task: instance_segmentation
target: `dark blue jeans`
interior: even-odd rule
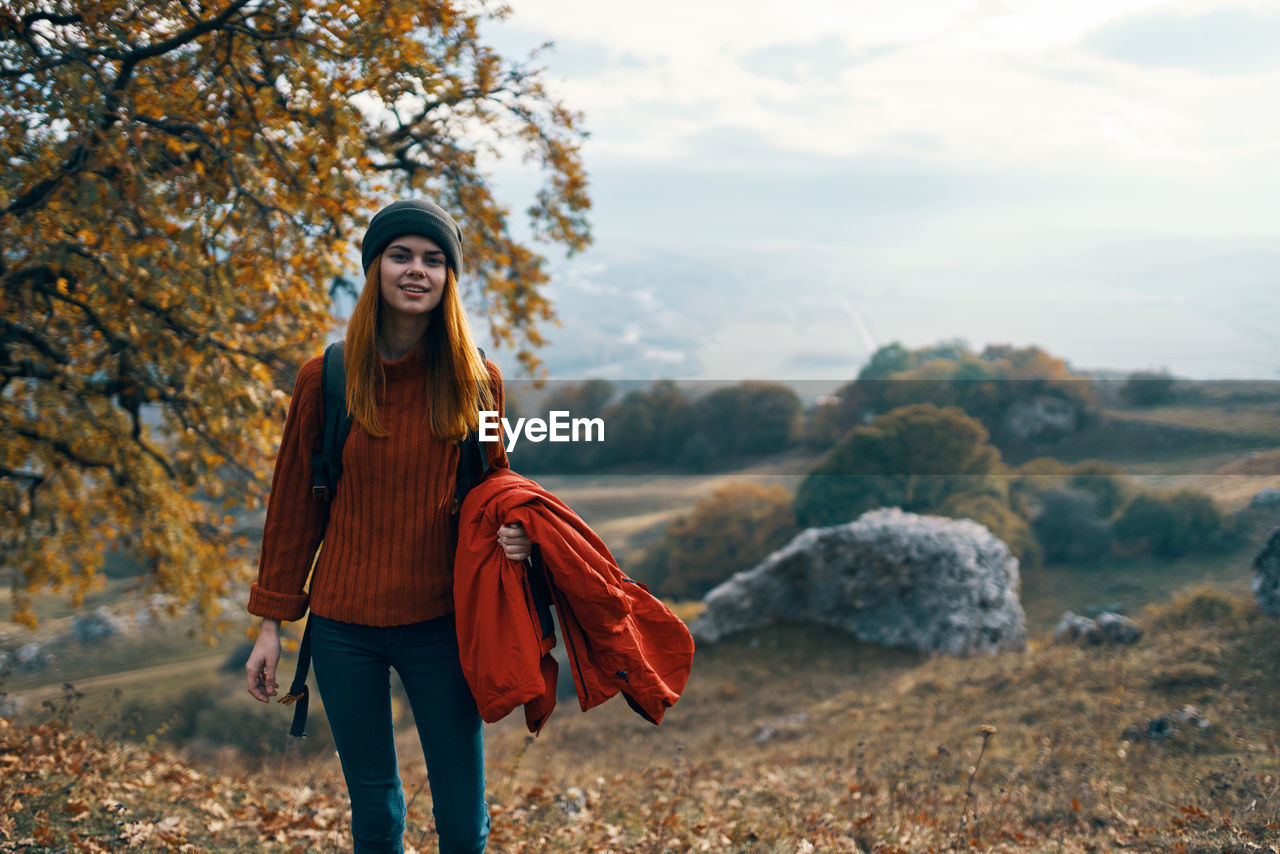
[[[489,828],[485,790],[482,723],[460,666],[454,615],[404,626],[372,627],[334,621],[311,615],[313,666],[320,695],[341,762],[353,810],[352,833],[356,854],[403,851],[405,803],[395,750],[388,670],[394,666],[407,693],[425,757],[441,854],[471,854],[484,851]]]

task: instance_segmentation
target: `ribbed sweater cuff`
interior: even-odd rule
[[[308,593],[286,594],[267,590],[255,582],[251,587],[249,600],[246,607],[250,613],[264,618],[285,621],[299,620],[306,612],[308,603]]]

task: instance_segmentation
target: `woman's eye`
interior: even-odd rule
[[[428,266],[438,266],[442,263],[442,260],[436,257],[428,258],[426,262]]]

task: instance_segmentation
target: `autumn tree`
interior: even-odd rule
[[[0,114],[4,171],[0,181],[0,548],[13,580],[19,617],[32,622],[22,594],[45,585],[85,593],[107,549],[122,548],[142,561],[155,585],[212,613],[229,584],[225,498],[249,504],[260,500],[296,366],[319,350],[330,327],[330,286],[360,281],[355,245],[371,212],[395,197],[426,195],[454,213],[464,226],[464,288],[490,321],[494,342],[512,346],[529,370],[551,309],[541,289],[548,276],[543,256],[513,237],[511,212],[495,195],[486,168],[495,156],[522,155],[541,168],[546,181],[527,211],[534,235],[576,251],[589,242],[587,185],[580,157],[580,118],[545,90],[535,57],[513,62],[484,44],[482,21],[507,14],[503,7],[442,0],[6,0],[0,4]]]

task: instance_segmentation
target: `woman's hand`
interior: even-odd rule
[[[276,677],[277,665],[280,657],[279,620],[264,619],[257,640],[246,664],[248,692],[256,699],[262,702],[269,702],[271,697],[276,695],[278,688]]]
[[[530,556],[532,548],[532,542],[519,521],[506,523],[499,528],[498,535],[498,540],[509,560],[521,562]]]

